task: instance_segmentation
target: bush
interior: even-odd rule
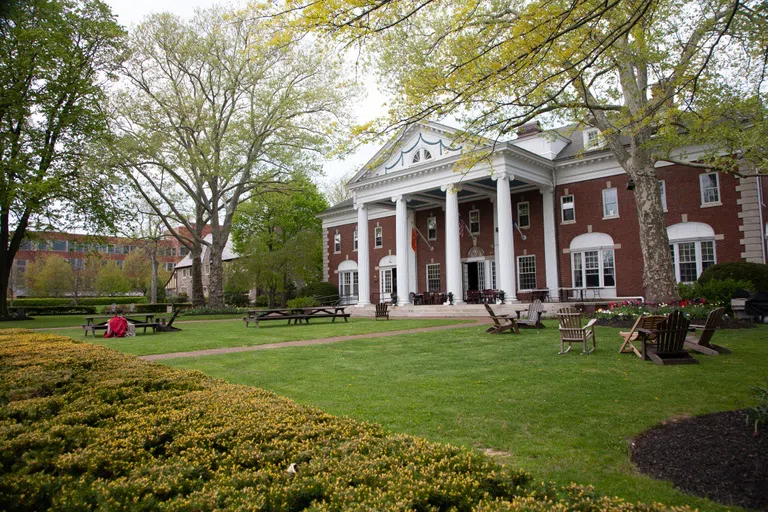
[[[142,296],[118,296],[116,297],[94,297],[80,298],[78,302],[82,305],[100,305],[123,304],[133,304],[146,303],[147,299]]]
[[[717,279],[712,279],[703,284],[697,282],[694,287],[697,294],[711,303],[721,306],[730,306],[731,298],[736,294],[738,290],[747,290],[754,291],[753,283],[749,281],[739,281],[730,278],[721,280]]]
[[[269,297],[266,295],[258,295],[254,301],[254,306],[257,307],[268,307],[269,303]]]
[[[181,309],[189,308],[193,305],[190,303],[178,303],[174,304],[164,303],[160,303],[158,304],[139,304],[135,306],[135,311],[139,313],[165,313],[167,310],[167,306],[172,305],[174,310]]]
[[[309,283],[303,287],[297,297],[324,297],[335,296],[338,298],[338,287],[328,282],[316,282],[314,283]]]
[[[759,426],[768,424],[768,377],[764,386],[752,386],[750,389],[753,395],[758,401],[757,405],[747,409],[747,422],[754,424],[754,434],[756,437],[759,433]]]
[[[65,306],[74,304],[73,300],[68,298],[22,298],[20,299],[16,299],[12,301],[12,306],[17,307],[22,307],[39,306],[43,307],[48,306]]]
[[[313,297],[299,297],[287,301],[287,308],[301,308],[317,306],[319,302]]]
[[[233,306],[227,306],[215,308],[206,306],[186,309],[181,313],[185,316],[191,316],[227,314],[239,314],[247,312],[247,308],[240,308]]]
[[[654,304],[645,302],[633,301],[626,301],[618,303],[610,303],[606,309],[598,309],[595,314],[596,318],[632,320],[642,315],[667,315],[676,310],[682,311],[686,317],[692,320],[702,320],[706,319],[710,311],[719,306],[697,300],[683,300],[677,303],[663,304]]]
[[[681,299],[687,301],[695,300],[697,297],[698,299],[695,284],[683,283],[678,283],[678,293]]]
[[[480,452],[431,442],[407,435],[389,433],[379,426],[336,417],[259,389],[225,383],[202,374],[150,363],[94,344],[79,343],[62,336],[13,329],[0,332],[0,419],[1,509],[6,510],[228,510],[523,510],[532,511],[569,510],[621,512],[666,510],[663,505],[630,504],[617,498],[600,497],[590,488],[537,483],[525,472],[498,465]],[[300,466],[295,476],[285,471],[294,462]]]
[[[246,292],[239,291],[224,291],[224,302],[228,305],[239,307],[247,307],[250,303],[247,290]]]
[[[748,288],[755,291],[768,291],[768,265],[764,264],[747,262],[729,262],[714,265],[704,270],[700,276],[698,282],[704,285],[711,280],[721,280],[732,279],[738,281],[748,281],[754,285]]]
[[[9,308],[9,312],[15,314],[20,309],[24,309],[28,316],[63,315],[66,314],[96,314],[96,307],[90,306],[82,306],[66,305],[64,306],[14,306]]]
[[[178,294],[169,298],[167,302],[174,304],[183,303],[189,303],[189,296],[184,292],[182,292]]]

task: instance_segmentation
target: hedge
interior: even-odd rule
[[[0,331],[0,503],[0,510],[236,510],[291,511],[311,507],[315,510],[526,510],[639,511],[684,510],[628,503],[615,498],[599,497],[589,488],[534,483],[527,473],[502,467],[478,452],[384,431],[381,426],[335,417],[256,388],[228,384],[197,372],[172,369],[104,348],[56,335],[15,329]],[[293,462],[299,465],[295,476],[286,470]]]
[[[11,313],[15,313],[22,308],[29,316],[59,315],[68,314],[95,314],[97,309],[93,306],[76,306],[72,305],[58,306],[15,306],[17,305],[8,308]]]
[[[706,284],[711,280],[722,280],[731,279],[739,281],[748,281],[754,284],[752,289],[756,291],[768,291],[768,265],[765,264],[739,261],[715,264],[703,271],[698,280],[699,283]]]
[[[78,299],[77,304],[87,306],[95,306],[117,304],[132,304],[147,303],[146,297],[140,296],[120,296],[118,297],[82,297]],[[74,298],[22,298],[13,300],[12,306],[18,307],[39,306],[56,306],[75,305]]]

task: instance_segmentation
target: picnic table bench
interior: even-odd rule
[[[87,336],[89,332],[95,337],[95,330],[107,330],[107,321],[117,315],[92,315],[85,317],[86,323],[81,325],[84,330],[84,336]],[[153,335],[158,327],[159,323],[154,321],[154,314],[137,315],[140,316],[144,316],[144,320],[127,316],[123,317],[136,328],[144,328],[145,335],[148,327],[152,329]],[[98,323],[97,320],[104,320]]]
[[[257,310],[249,310],[243,319],[247,328],[250,323],[255,323],[258,328],[261,321],[276,320],[287,320],[289,326],[291,323],[298,324],[303,321],[309,324],[310,318],[332,318],[332,323],[337,318],[343,318],[346,323],[351,314],[345,312],[346,306],[316,306],[318,307],[298,308],[288,308]]]

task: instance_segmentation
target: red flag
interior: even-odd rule
[[[411,244],[414,251],[418,250],[417,249],[417,242],[418,238],[417,234],[416,229],[412,227]]]

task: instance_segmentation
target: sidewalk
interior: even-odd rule
[[[350,340],[380,338],[406,334],[421,333],[479,326],[487,323],[488,318],[473,318],[471,323],[467,323],[394,331],[362,334],[315,339],[250,346],[213,349],[143,356],[139,358],[148,361],[154,361],[190,357],[197,357],[224,354],[265,350],[289,347],[296,347],[327,344]]]

